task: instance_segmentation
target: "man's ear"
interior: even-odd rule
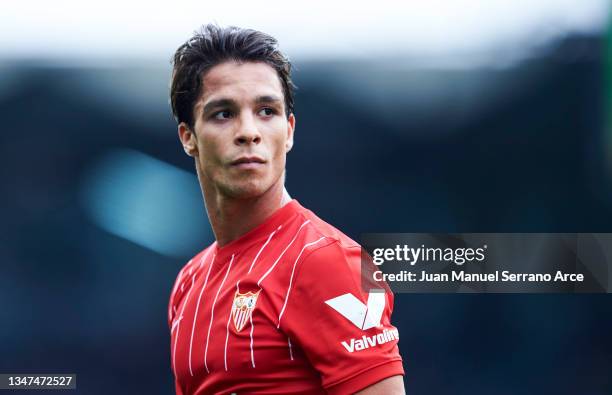
[[[294,134],[296,119],[293,113],[291,113],[288,118],[287,133],[286,148],[286,152],[290,151],[293,145],[294,141]]]
[[[195,134],[185,122],[181,122],[178,126],[178,130],[179,138],[186,154],[189,156],[194,157],[198,155],[197,141],[196,140]]]

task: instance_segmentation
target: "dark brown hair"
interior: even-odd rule
[[[178,123],[184,122],[194,129],[193,108],[202,91],[202,82],[204,74],[213,67],[223,62],[233,60],[239,62],[264,62],[276,70],[282,85],[284,96],[286,117],[293,113],[294,103],[293,93],[295,86],[291,80],[291,64],[289,60],[278,48],[278,42],[274,37],[256,30],[239,28],[234,26],[224,28],[213,24],[209,24],[204,26],[188,40],[178,48],[173,57],[173,69],[170,93],[170,99],[174,118]]]

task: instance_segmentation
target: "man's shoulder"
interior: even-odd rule
[[[171,293],[170,299],[172,303],[176,302],[176,298],[180,299],[185,293],[185,288],[189,288],[190,281],[198,270],[204,265],[214,248],[214,243],[198,253],[185,264],[183,266],[179,271],[175,279],[174,286]]]
[[[311,232],[326,238],[329,242],[325,245],[334,248],[360,248],[359,244],[333,225],[322,219],[311,210],[304,208],[301,213],[304,219],[308,221],[307,225],[310,231]]]
[[[192,257],[187,263],[183,265],[177,276],[177,281],[179,281],[183,278],[192,273],[198,268],[202,267],[205,262],[211,254],[214,249],[215,243],[212,243]]]
[[[300,222],[307,223],[303,235],[303,244],[305,247],[301,257],[299,270],[301,277],[305,276],[312,277],[328,276],[331,274],[337,274],[358,271],[361,259],[361,246],[355,241],[333,225],[322,219],[310,210],[304,208]]]

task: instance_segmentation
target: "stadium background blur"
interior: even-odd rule
[[[364,26],[368,12],[357,14],[354,25],[316,34],[322,28],[297,19],[294,35],[268,18],[261,23],[247,15],[237,19],[197,11],[170,34],[166,25],[144,25],[146,10],[128,30],[129,17],[105,25],[103,12],[97,37],[93,19],[64,26],[82,11],[75,2],[63,1],[59,13],[45,21],[46,10],[29,13],[11,4],[0,20],[4,28],[0,49],[0,167],[2,171],[0,261],[0,373],[78,373],[78,394],[168,394],[172,391],[166,311],[171,285],[185,261],[212,241],[192,161],[181,150],[168,103],[169,57],[199,24],[211,21],[260,29],[276,36],[295,64],[297,116],[296,144],[288,159],[288,191],[303,204],[356,239],[366,232],[612,232],[612,139],[610,103],[612,46],[608,2],[551,2],[537,15],[524,14],[509,2],[469,2],[474,8],[456,16],[457,9],[434,11],[448,20],[431,24],[430,31],[448,25],[449,31],[430,32],[419,10],[404,9],[388,32],[383,19]],[[612,300],[609,295],[397,295],[393,320],[400,331],[408,394],[612,394]],[[454,38],[469,44],[475,36],[505,29],[504,18],[530,22],[514,40],[488,41],[478,48],[439,45],[474,24],[476,35]],[[519,13],[496,13],[494,3]],[[586,14],[575,27],[569,22],[579,13]],[[147,45],[129,47],[131,38]],[[74,37],[62,37],[60,32],[73,30]],[[100,41],[107,31],[111,42]]]

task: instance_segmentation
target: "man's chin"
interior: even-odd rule
[[[269,188],[267,188],[263,185],[259,183],[247,182],[245,183],[232,185],[225,189],[225,196],[235,199],[254,199],[263,195],[267,192]]]

